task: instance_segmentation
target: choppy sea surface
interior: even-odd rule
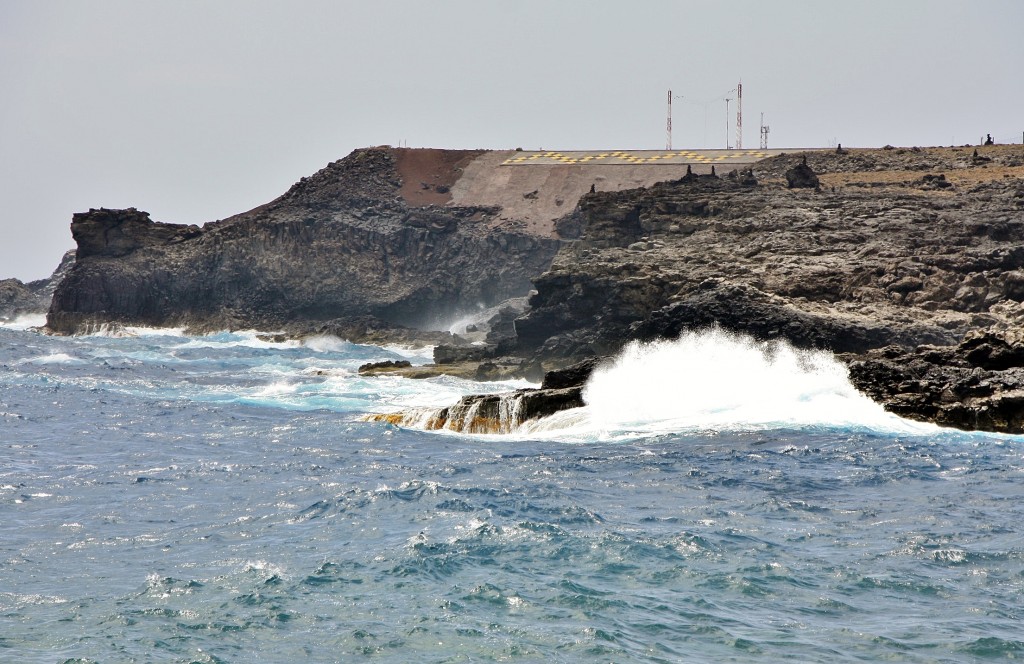
[[[711,333],[649,348],[633,348],[587,387],[588,407],[499,437],[422,431],[360,421],[366,413],[448,404],[463,394],[525,386],[449,379],[362,378],[355,369],[366,361],[404,358],[427,363],[429,352],[354,345],[332,338],[269,344],[252,332],[189,337],[176,330],[133,330],[133,336],[48,337],[21,324],[0,328],[0,661],[7,662],[833,662],[976,662],[1024,659],[1024,439],[950,431],[898,420],[856,394],[830,357],[762,347]]]

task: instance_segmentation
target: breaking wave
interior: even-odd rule
[[[685,333],[676,340],[629,344],[610,362],[596,369],[582,393],[587,406],[537,421],[524,423],[519,431],[537,435],[556,433],[603,439],[628,436],[694,431],[727,431],[817,427],[871,430],[898,433],[928,433],[940,429],[934,425],[909,421],[887,412],[851,385],[846,367],[828,351],[799,350],[784,342],[759,342],[747,336],[714,329]]]
[[[22,331],[45,326],[46,322],[46,313],[38,313],[36,314],[24,314],[10,320],[4,320],[0,319],[0,328],[7,328],[13,330],[18,330]]]

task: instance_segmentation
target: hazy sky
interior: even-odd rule
[[[769,147],[971,144],[989,132],[1000,142],[1021,142],[1024,129],[1024,0],[603,1],[599,0],[312,1],[242,0],[0,0],[0,278],[36,279],[48,276],[72,241],[69,228],[72,213],[95,207],[138,207],[160,221],[203,224],[271,201],[296,181],[360,146],[404,143],[411,147],[562,149],[664,149],[667,88],[684,97],[675,101],[673,147],[725,147],[727,93],[743,78],[744,147],[758,146],[760,112],[771,129]]]

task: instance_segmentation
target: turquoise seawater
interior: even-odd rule
[[[507,436],[427,432],[359,421],[363,414],[450,403],[463,394],[516,387],[449,379],[360,378],[355,369],[365,361],[404,358],[426,363],[429,352],[360,346],[329,338],[286,344],[264,343],[251,333],[187,337],[176,331],[137,330],[135,336],[48,337],[24,328],[0,328],[0,662],[878,662],[978,662],[1024,659],[1024,441],[1018,437],[956,432],[906,423],[879,412],[851,389],[827,357],[764,353],[713,335],[626,356],[588,388],[588,409]]]

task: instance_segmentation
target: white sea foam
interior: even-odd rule
[[[746,337],[715,330],[686,333],[676,341],[647,344],[631,343],[610,365],[597,369],[583,392],[593,425],[608,430],[654,425],[673,429],[802,426],[816,425],[906,429],[908,422],[888,413],[854,388],[848,378],[847,368],[829,352],[797,350],[785,343],[759,343]]]
[[[187,340],[177,348],[184,349],[219,348],[240,347],[260,349],[281,348],[296,348],[300,346],[300,342],[293,340],[288,340],[281,342],[276,342],[268,339],[268,334],[274,334],[253,330],[236,330],[238,331],[213,333],[201,336],[191,337],[183,337]]]
[[[459,314],[454,320],[447,324],[443,323],[437,327],[447,330],[453,334],[473,336],[478,333],[467,333],[467,326],[474,325],[481,328],[480,335],[485,334],[489,327],[487,322],[504,308],[514,304],[514,301],[525,302],[526,297],[503,301],[487,308],[483,303],[478,304],[476,310]]]
[[[779,428],[835,427],[902,433],[928,433],[940,430],[937,426],[906,420],[889,413],[861,393],[850,383],[846,367],[829,352],[798,350],[783,342],[763,343],[744,336],[713,329],[683,334],[678,340],[628,345],[614,360],[594,371],[584,390],[585,407],[564,411],[544,419],[524,423],[512,435],[579,440],[612,439],[690,431],[743,431]]]
[[[128,329],[118,323],[101,323],[103,324],[89,325],[87,331],[77,336],[87,336],[111,338],[126,338],[138,336]]]
[[[255,397],[273,397],[277,396],[290,395],[296,392],[298,385],[284,381],[278,381],[264,386],[256,390]]]
[[[429,363],[433,363],[433,356],[434,346],[430,346],[412,347],[400,345],[384,345],[383,348],[415,363],[418,362]]]
[[[185,327],[177,327],[165,328],[155,327],[133,326],[127,326],[123,329],[134,336],[143,337],[185,337]]]
[[[72,356],[66,353],[54,353],[27,359],[19,361],[15,364],[29,364],[50,365],[73,364],[85,364],[84,360]]]
[[[0,327],[16,330],[27,330],[32,328],[41,327],[46,324],[46,314],[25,314],[8,321],[0,320]]]
[[[342,352],[352,347],[351,343],[333,335],[317,335],[305,338],[302,342],[302,346],[319,353],[335,353]]]

